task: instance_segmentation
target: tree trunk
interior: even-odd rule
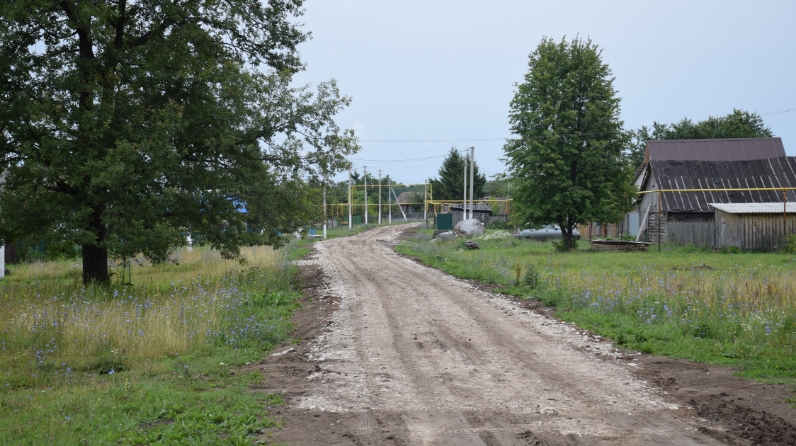
[[[95,284],[105,284],[109,281],[108,264],[108,255],[107,248],[100,246],[107,236],[107,230],[98,215],[92,219],[91,228],[97,236],[95,243],[82,245],[83,277],[83,281],[84,285]]]
[[[565,246],[567,251],[572,251],[574,247],[573,241],[574,241],[573,235],[571,230],[565,230],[564,232],[564,236]]]

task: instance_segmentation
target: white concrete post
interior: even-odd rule
[[[471,154],[470,159],[470,214],[469,218],[473,218],[473,206],[474,184],[474,147],[471,147],[470,150]]]

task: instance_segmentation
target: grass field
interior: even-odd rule
[[[420,258],[426,263],[459,277],[500,285],[501,292],[528,298],[533,297],[557,308],[557,316],[612,339],[618,343],[644,352],[718,364],[729,364],[739,367],[743,376],[768,382],[796,385],[796,254],[751,253],[731,254],[707,251],[695,248],[670,248],[661,252],[588,252],[582,249],[572,253],[555,252],[551,243],[513,239],[506,233],[492,231],[478,240],[481,250],[463,250],[464,239],[429,243],[430,231],[417,231],[414,239],[396,247],[399,252]]]
[[[207,249],[178,250],[167,264],[152,265],[140,258],[131,268],[133,285],[84,288],[80,282],[79,262],[67,261],[12,265],[9,276],[0,283],[0,393],[0,444],[251,444],[251,435],[277,425],[277,421],[262,417],[264,404],[283,405],[281,398],[247,391],[252,382],[264,379],[257,374],[235,374],[236,368],[260,360],[272,346],[289,340],[289,316],[297,307],[296,269],[288,260],[304,250],[257,248],[244,249],[245,263],[222,260],[218,252]]]

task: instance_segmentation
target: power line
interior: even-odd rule
[[[368,162],[390,163],[395,162],[404,162],[419,161],[443,157],[448,155],[440,155],[436,156],[427,157],[419,158],[403,159],[385,160],[373,159],[369,159],[349,158],[352,160]]]
[[[791,108],[793,109],[789,109],[777,111],[762,113],[761,112],[760,116],[764,116],[769,115],[787,113],[796,110],[796,108]]]
[[[498,141],[507,139],[505,138],[485,138],[483,139],[363,139],[357,140],[363,142],[468,142],[491,141]]]

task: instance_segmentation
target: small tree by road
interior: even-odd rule
[[[631,172],[623,156],[627,136],[622,130],[623,122],[619,119],[620,101],[614,89],[611,69],[602,61],[600,49],[588,39],[575,38],[570,41],[562,39],[559,43],[546,37],[529,57],[529,69],[510,104],[511,132],[517,137],[506,142],[504,149],[512,180],[512,195],[516,217],[521,221],[539,224],[558,224],[562,231],[566,249],[572,249],[574,245],[573,231],[578,224],[590,221],[615,222],[621,218],[626,203],[636,194],[630,183]]]

